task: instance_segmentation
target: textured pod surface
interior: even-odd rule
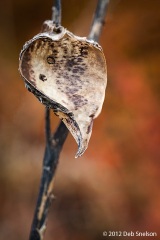
[[[105,91],[107,80],[105,57],[100,46],[94,42],[74,35],[62,27],[57,29],[51,21],[46,21],[44,23],[42,32],[26,43],[23,48],[20,55],[20,62],[19,69],[28,89],[45,105],[53,109],[54,113],[61,118],[75,139],[78,145],[78,150],[76,157],[81,156],[87,148],[92,130],[93,119],[97,117],[101,111],[105,95]]]

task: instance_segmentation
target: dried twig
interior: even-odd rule
[[[53,198],[52,191],[53,187],[53,183],[56,169],[58,162],[59,156],[64,143],[68,134],[68,130],[62,121],[53,136],[51,136],[50,123],[50,111],[47,107],[46,109],[46,120],[45,118],[46,126],[46,146],[43,163],[43,170],[42,174],[41,183],[38,199],[31,230],[30,236],[29,240],[42,240],[43,238],[46,227],[46,222],[48,211],[51,201]]]
[[[62,121],[53,135],[51,134],[50,123],[50,112],[49,108],[46,108],[46,116],[45,120],[46,124],[45,127],[46,141],[46,145],[44,157],[43,162],[43,169],[40,188],[36,207],[30,234],[29,240],[44,240],[44,234],[46,227],[46,223],[49,207],[53,198],[53,193],[52,195],[53,187],[53,183],[56,170],[60,153],[68,134],[68,130]],[[89,36],[89,39],[96,41],[98,41],[102,28],[105,17],[107,5],[109,1],[107,0],[99,0],[97,6],[93,22]],[[56,0],[53,9],[52,7],[53,12],[52,19],[58,28],[61,24],[61,0]]]
[[[104,24],[106,13],[107,8],[109,1],[110,0],[99,0],[97,6],[95,13],[94,19],[93,20],[93,24],[92,22],[90,33],[88,38],[90,39],[98,42],[99,40],[99,38],[101,34],[102,28]]]
[[[55,2],[54,6],[52,8],[52,19],[54,23],[57,27],[61,25],[61,0],[56,0],[53,2]]]

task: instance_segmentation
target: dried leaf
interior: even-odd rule
[[[21,52],[19,69],[28,89],[45,105],[53,109],[54,113],[63,121],[75,139],[78,145],[78,150],[76,157],[81,156],[87,148],[92,130],[93,119],[97,117],[101,111],[101,110],[105,95],[105,91],[107,80],[106,67],[105,58],[101,47],[93,41],[90,41],[85,38],[79,37],[74,35],[63,27],[56,28],[52,21],[45,21],[43,27],[42,33],[38,34],[25,44]]]

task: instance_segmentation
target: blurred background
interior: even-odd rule
[[[55,181],[54,192],[56,198],[50,210],[45,240],[57,239],[64,240],[93,240],[110,239],[102,236],[103,231],[145,231],[156,232],[160,237],[160,101],[160,0],[139,0],[111,0],[100,42],[104,50],[108,69],[108,84],[105,101],[101,115],[94,121],[93,132],[89,146],[84,155],[78,159],[74,158],[77,148],[73,138],[69,135],[62,151]],[[24,43],[40,31],[43,21],[51,18],[52,0],[0,0],[0,7],[0,239],[23,240],[28,239],[31,224],[39,187],[45,142],[44,129],[44,108],[33,95],[26,90],[18,72],[18,63],[19,53]],[[62,0],[62,24],[75,34],[87,37],[97,0],[72,0],[66,1]],[[54,131],[59,121],[52,113],[52,126]],[[138,237],[144,240],[149,237]],[[123,239],[130,239],[128,236]]]

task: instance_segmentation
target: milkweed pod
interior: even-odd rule
[[[53,109],[54,113],[62,120],[75,139],[78,145],[77,157],[81,156],[87,148],[92,130],[93,120],[98,116],[101,111],[105,95],[105,91],[107,82],[106,64],[104,55],[102,49],[99,44],[86,38],[76,36],[63,27],[61,26],[57,28],[52,21],[44,21],[42,32],[32,38],[30,41],[26,42],[20,54],[19,72],[24,80],[28,90],[32,92],[42,103],[48,107]]]

